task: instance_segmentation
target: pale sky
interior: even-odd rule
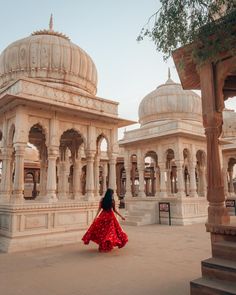
[[[138,121],[138,107],[143,97],[152,91],[159,85],[165,83],[168,73],[168,66],[171,70],[171,77],[176,82],[180,82],[172,60],[170,59],[167,63],[163,61],[162,55],[156,51],[153,43],[148,39],[138,43],[136,39],[142,27],[147,21],[150,16],[157,10],[160,4],[158,0],[37,0],[0,0],[1,13],[0,22],[0,52],[11,43],[19,39],[29,36],[33,31],[48,28],[50,14],[53,13],[54,21],[54,30],[64,33],[70,38],[72,42],[78,45],[86,51],[92,58],[96,66],[98,73],[98,90],[97,95],[101,97],[119,102],[119,116],[131,120]],[[122,137],[122,129],[119,133],[119,137]]]

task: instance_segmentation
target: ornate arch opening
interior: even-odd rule
[[[25,150],[24,171],[24,198],[27,200],[35,199],[39,195],[46,195],[46,186],[47,178],[46,180],[47,161],[47,157],[46,136],[45,131],[41,124],[37,123],[30,127],[28,137],[28,142]],[[29,176],[32,175],[32,178]]]
[[[157,189],[157,181],[160,182],[160,176],[157,170],[159,170],[158,167],[158,157],[155,151],[149,151],[145,154],[144,159],[145,167],[144,178],[145,192],[146,196],[155,196]]]
[[[96,147],[95,168],[95,193],[98,195],[103,195],[105,192],[108,186],[108,174],[109,168],[108,170],[109,150],[109,142],[106,136],[102,133],[97,137],[96,142]]]
[[[58,193],[59,199],[70,199],[77,198],[81,192],[82,188],[82,180],[80,176],[82,175],[82,170],[81,163],[86,157],[84,150],[85,143],[84,138],[81,133],[73,128],[67,130],[63,132],[60,138],[59,155],[59,159],[57,167],[58,167]]]

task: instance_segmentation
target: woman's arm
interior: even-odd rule
[[[99,205],[97,212],[95,216],[95,220],[99,214],[101,210],[101,202],[100,200]]]
[[[125,220],[125,217],[124,217],[116,210],[115,205],[115,201],[113,201],[113,210],[117,215],[121,217],[122,220]]]

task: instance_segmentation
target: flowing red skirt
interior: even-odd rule
[[[126,233],[122,229],[112,210],[108,211],[103,210],[100,214],[94,221],[89,228],[85,234],[82,239],[84,244],[88,244],[91,240],[99,245],[99,251],[106,252],[111,251],[114,247],[123,248],[128,241],[128,237]]]

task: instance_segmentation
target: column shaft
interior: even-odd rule
[[[0,200],[4,202],[4,201],[8,201],[10,200],[11,190],[12,175],[11,174],[11,163],[13,155],[13,149],[11,148],[3,148],[1,149],[2,163],[2,175],[0,187],[1,188],[0,193]]]
[[[24,201],[24,197],[23,193],[24,189],[24,156],[26,145],[27,144],[14,144],[15,154],[15,171],[13,189],[13,202],[20,202]]]
[[[192,197],[196,197],[198,196],[197,193],[196,176],[195,171],[196,164],[194,161],[190,167],[190,196]]]
[[[87,151],[86,156],[87,163],[86,178],[86,199],[89,200],[94,200],[94,158],[95,152],[91,151]]]
[[[99,174],[100,170],[99,169],[100,161],[100,157],[98,156],[96,156],[94,163],[94,176],[95,180],[94,178],[95,188],[95,197],[99,197]]]
[[[161,163],[159,164],[160,170],[160,193],[161,197],[167,197],[166,179],[166,172],[165,163]]]
[[[108,170],[107,163],[103,164],[103,195],[104,195],[107,189],[107,178]]]
[[[57,200],[56,191],[57,187],[56,178],[56,161],[58,157],[59,152],[58,151],[58,147],[52,146],[48,148],[48,160],[47,187],[47,201],[52,202],[58,201]]]
[[[183,172],[184,174],[183,167],[183,161],[176,161],[177,169],[177,186],[178,194],[177,192],[178,197],[185,197],[184,179],[184,177]]]
[[[81,185],[81,159],[75,159],[74,163],[73,178],[73,193],[75,201],[80,199],[82,194]]]

